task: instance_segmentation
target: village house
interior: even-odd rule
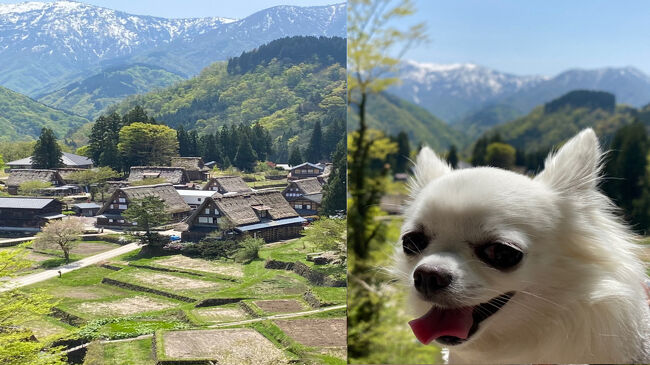
[[[314,164],[307,162],[292,167],[288,176],[288,180],[298,180],[315,177],[322,175],[325,170],[324,166],[320,164]]]
[[[201,157],[172,157],[171,162],[171,167],[180,167],[184,169],[190,181],[206,181],[209,177],[209,173],[210,169],[204,165],[204,163]]]
[[[171,222],[178,222],[187,217],[190,213],[191,209],[174,188],[171,184],[159,184],[153,185],[120,188],[116,189],[108,200],[97,213],[97,225],[109,227],[125,227],[136,224],[133,222],[129,222],[121,215],[134,200],[141,199],[150,196],[154,196],[164,201],[166,208],[166,212],[171,215]]]
[[[91,217],[97,215],[98,211],[101,209],[102,205],[95,203],[79,203],[71,205],[71,210],[75,212],[77,215]]]
[[[208,198],[219,197],[223,196],[221,194],[215,191],[211,190],[191,190],[187,189],[187,190],[180,189],[176,190],[186,203],[193,209],[197,208]]]
[[[49,183],[51,183],[54,188],[65,186],[65,182],[61,176],[56,170],[40,169],[12,169],[10,172],[7,182],[7,189],[9,194],[14,195],[18,194],[18,190],[21,184],[30,181],[39,181]]]
[[[230,193],[248,193],[253,191],[240,176],[221,176],[211,178],[208,182],[203,188],[203,190],[208,190],[215,191],[223,195]]]
[[[196,241],[213,232],[222,232],[222,237],[227,238],[237,235],[248,234],[253,237],[263,238],[267,242],[272,242],[280,240],[298,237],[306,220],[298,215],[278,191],[265,191],[264,192],[246,193],[210,198],[206,199],[187,220],[187,229],[181,234],[184,240]]]
[[[93,167],[93,161],[87,157],[65,152],[63,152],[61,159],[63,163],[63,167],[70,168],[89,169]],[[32,169],[32,156],[25,158],[5,163],[11,169]]]
[[[14,231],[35,232],[40,230],[47,222],[65,217],[62,213],[62,203],[55,199],[51,198],[4,197],[0,197],[0,231]]]
[[[135,166],[131,167],[128,179],[128,183],[150,179],[155,179],[162,178],[167,182],[176,186],[185,185],[191,182],[184,168],[178,167],[152,166]]]
[[[306,179],[290,181],[288,186],[282,191],[282,194],[292,207],[302,216],[311,216],[317,214],[322,201],[322,185],[320,180],[316,177]]]

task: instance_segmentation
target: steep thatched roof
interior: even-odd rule
[[[205,171],[210,170],[204,166],[204,163],[201,157],[172,157],[171,164],[172,167],[179,167],[183,168],[187,171]]]
[[[116,190],[111,197],[100,210],[97,214],[102,214],[110,205],[113,200],[115,200],[118,194],[123,193],[129,201],[140,199],[150,196],[155,196],[164,201],[168,209],[167,210],[168,213],[178,213],[190,211],[191,209],[171,184],[159,184],[155,185],[150,185],[131,187],[125,187]]]
[[[135,166],[130,169],[128,180],[130,182],[143,180],[146,178],[162,178],[172,184],[182,184],[190,182],[184,169],[180,167],[143,166]]]
[[[256,192],[255,193],[241,194],[211,198],[207,198],[188,220],[188,222],[193,222],[196,217],[212,200],[221,212],[236,226],[257,223],[262,221],[256,213],[256,211],[268,211],[268,219],[275,220],[286,218],[297,217],[298,213],[289,205],[280,192],[274,191]]]
[[[322,186],[318,178],[308,178],[306,179],[296,180],[291,182],[291,185],[296,184],[294,185],[306,194],[314,194],[322,192]]]
[[[59,168],[55,170],[60,174],[60,175],[67,183],[71,182],[75,182],[72,178],[71,180],[71,175],[76,172],[82,171],[86,171],[88,170],[77,168]]]
[[[222,176],[211,178],[209,182],[204,186],[203,190],[209,190],[213,186],[217,186],[222,193],[233,193],[231,192],[241,193],[252,192],[252,190],[245,182],[240,176]]]
[[[55,181],[61,185],[66,184],[61,176],[56,170],[40,169],[16,169],[11,171],[7,183],[8,186],[18,186],[22,183],[29,181],[36,181],[51,182]]]

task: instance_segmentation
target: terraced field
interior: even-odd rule
[[[313,285],[304,277],[290,270],[264,268],[268,259],[301,262],[312,268],[312,263],[306,261],[306,254],[316,251],[309,243],[297,240],[261,248],[259,259],[245,265],[227,261],[213,261],[176,255],[155,257],[141,257],[138,250],[116,258],[102,266],[90,266],[29,286],[25,290],[45,291],[58,301],[55,312],[29,324],[37,338],[49,338],[112,341],[123,339],[128,342],[98,342],[90,350],[94,356],[102,356],[107,364],[116,363],[120,351],[125,351],[145,365],[166,359],[179,360],[197,359],[256,364],[261,360],[251,355],[260,352],[271,356],[275,365],[294,361],[317,364],[345,364],[345,352],[327,341],[345,342],[345,331],[328,332],[332,327],[325,324],[333,318],[345,322],[345,311],[341,309],[308,315],[300,314],[315,308],[344,304],[347,290],[343,287],[326,287]],[[296,318],[312,318],[318,326],[329,329],[323,331],[310,327],[300,328],[266,318],[278,314],[287,314]],[[344,275],[345,267],[327,267],[320,269],[329,275]],[[233,334],[228,339],[242,349],[235,352],[223,344],[223,333]],[[299,341],[300,331],[308,331],[315,340],[306,344]],[[154,335],[153,339],[135,339],[139,335]]]

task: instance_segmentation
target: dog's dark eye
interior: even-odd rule
[[[406,255],[412,255],[419,254],[427,246],[429,242],[429,238],[425,234],[421,232],[411,232],[406,234],[402,237],[403,249]]]
[[[518,264],[523,259],[523,252],[517,248],[511,245],[499,242],[493,242],[477,247],[476,252],[477,256],[483,261],[493,267],[500,270],[506,270],[511,268]]]

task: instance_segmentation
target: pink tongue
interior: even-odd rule
[[[434,306],[431,310],[421,317],[413,320],[409,322],[413,332],[418,340],[425,345],[437,338],[443,336],[454,336],[462,339],[466,339],[473,324],[473,319],[472,315],[473,307],[465,307],[454,309],[442,309]]]

